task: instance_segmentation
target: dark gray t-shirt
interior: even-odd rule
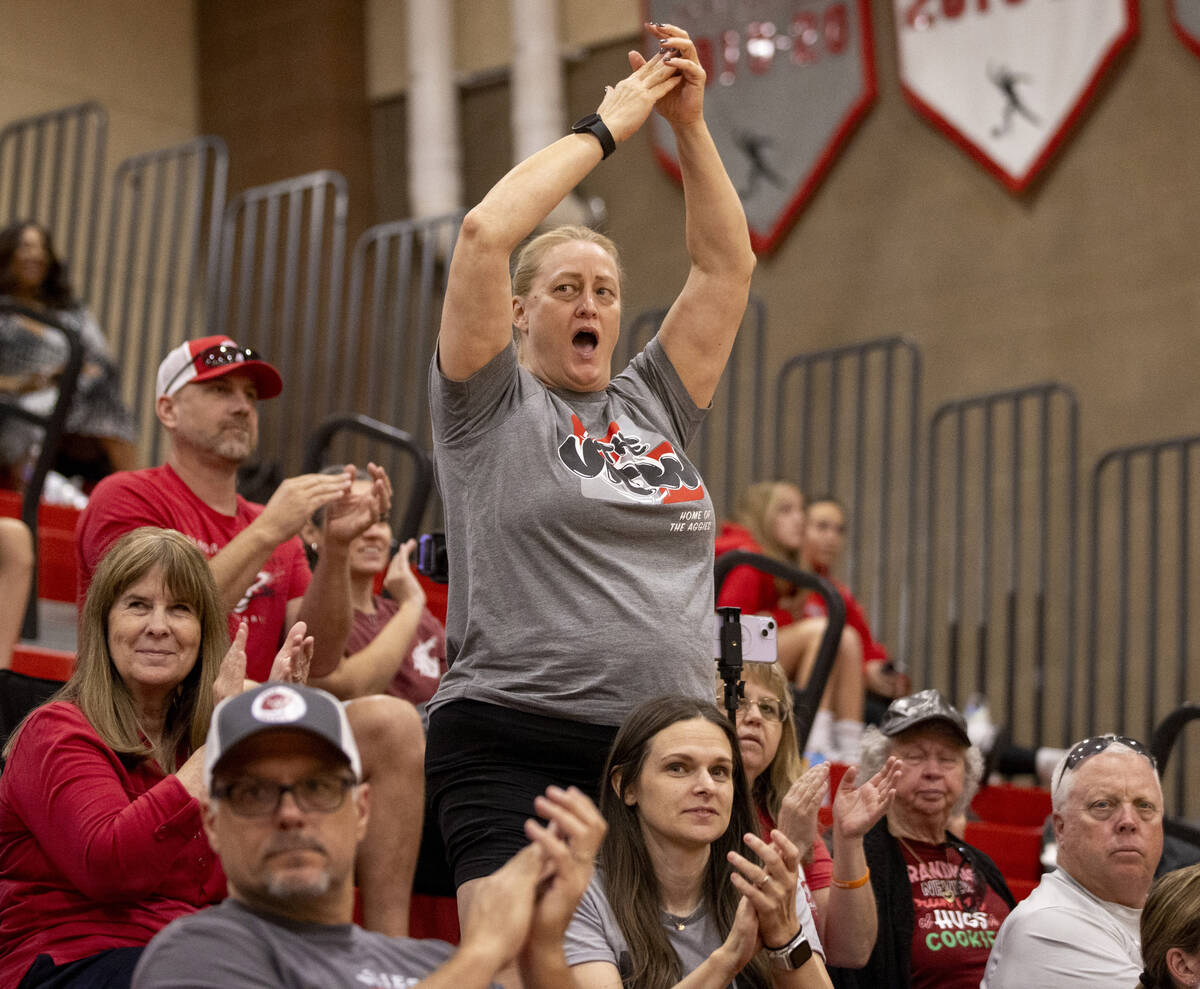
[[[656,338],[600,393],[552,391],[519,364],[511,345],[465,382],[450,382],[433,363],[430,384],[437,480],[443,497],[451,579],[447,618],[447,658],[451,665],[428,709],[456,699],[470,699],[545,715],[616,726],[638,702],[665,693],[713,700],[712,618],[713,507],[699,474],[682,452],[703,418]]]
[[[221,904],[172,922],[149,942],[133,975],[133,989],[231,989],[409,989],[452,956],[455,948],[442,941],[393,938],[351,925],[326,925],[298,923],[276,915],[260,914],[229,898]]]

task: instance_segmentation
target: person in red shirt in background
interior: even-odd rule
[[[873,638],[865,612],[848,587],[833,578],[832,573],[844,550],[847,521],[844,507],[831,496],[823,495],[810,502],[807,508],[803,539],[803,568],[819,575],[834,583],[846,604],[846,626],[856,631],[862,643],[863,659],[863,680],[867,691],[866,704],[866,721],[878,724],[890,700],[909,694],[911,683],[907,675],[894,667],[884,646]],[[812,595],[803,603],[802,614],[807,617],[820,617],[825,615],[824,601],[818,596]]]
[[[311,676],[326,676],[341,664],[350,622],[348,544],[390,509],[391,485],[381,468],[371,464],[369,494],[350,492],[356,476],[353,465],[336,475],[306,474],[285,479],[264,506],[250,502],[237,493],[237,469],[255,453],[258,437],[258,402],[276,397],[284,386],[278,371],[254,351],[222,335],[188,341],[170,350],[158,368],[155,411],[169,439],[167,459],[161,466],[112,474],[96,486],[76,527],[76,557],[80,601],[103,552],[124,533],[148,524],[181,531],[207,558],[233,627],[246,620],[247,677],[263,681],[287,626],[303,619],[314,636]],[[385,694],[348,701],[347,713],[362,753],[364,776],[371,784],[378,810],[358,851],[358,878],[365,928],[393,935],[407,934],[412,877],[419,847],[424,802],[423,729],[413,706]],[[325,506],[325,555],[311,572],[298,534],[316,509]]]
[[[804,686],[828,623],[823,613],[804,614],[803,610],[811,592],[793,586],[749,566],[739,566],[728,574],[717,596],[717,606],[738,606],[744,613],[769,615],[778,622],[778,662],[797,685]],[[804,497],[796,486],[780,480],[752,484],[736,503],[735,522],[724,522],[716,544],[717,555],[737,549],[763,554],[805,570],[803,554],[806,515]],[[807,741],[806,751],[846,764],[856,763],[863,726],[863,643],[859,632],[848,621],[840,640],[835,662]]]

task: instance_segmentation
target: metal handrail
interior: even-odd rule
[[[406,452],[411,458],[415,473],[415,480],[408,497],[398,536],[401,541],[417,537],[433,486],[433,468],[431,459],[415,438],[405,431],[361,414],[329,416],[313,432],[306,449],[304,472],[317,472],[324,464],[325,454],[334,436],[340,432],[347,431],[385,442]]]
[[[733,550],[718,556],[714,569],[714,594],[718,597],[725,579],[734,568],[745,565],[819,594],[825,602],[827,611],[827,626],[820,642],[814,663],[805,687],[798,692],[798,700],[794,714],[798,744],[803,752],[818,708],[834,664],[846,617],[845,602],[835,586],[826,579],[764,555],[743,550]]]
[[[15,314],[35,320],[62,333],[68,344],[68,358],[58,377],[58,396],[53,411],[47,416],[38,415],[22,408],[9,398],[0,396],[0,418],[16,417],[42,427],[43,433],[40,451],[22,498],[22,520],[32,533],[33,555],[32,578],[22,626],[22,637],[33,640],[38,634],[38,513],[41,495],[47,475],[53,466],[60,451],[65,422],[76,394],[84,357],[82,341],[79,333],[72,327],[64,325],[51,312],[33,309],[7,296],[0,296],[0,314]]]

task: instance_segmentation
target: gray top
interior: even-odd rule
[[[981,987],[985,989],[1028,989],[1041,986],[1126,989],[1137,985],[1142,965],[1140,942],[1140,910],[1099,899],[1061,868],[1044,876],[1030,895],[1015,907],[1001,926],[989,957]]]
[[[712,639],[714,526],[712,505],[699,475],[682,451],[703,418],[656,338],[601,392],[580,394],[549,389],[520,365],[511,345],[464,383],[447,380],[433,361],[430,384],[436,472],[444,504],[450,580],[446,628],[449,669],[428,709],[452,700],[470,699],[545,715],[616,726],[639,701],[666,693],[713,699],[714,669]]]
[[[133,989],[324,989],[378,987],[398,989],[416,984],[450,958],[455,948],[442,941],[388,937],[353,925],[324,925],[295,922],[281,916],[256,912],[231,898],[221,904],[172,922],[149,942],[133,975]]]
[[[628,978],[633,972],[627,943],[612,912],[604,887],[602,875],[597,871],[584,893],[564,937],[564,952],[568,965],[574,966],[590,962],[607,962],[616,966],[623,980]],[[681,974],[686,976],[700,966],[722,943],[723,938],[704,904],[689,917],[679,918],[662,912],[662,922],[670,942],[681,962]],[[803,889],[798,889],[796,907],[798,919],[814,951],[823,954],[819,938]]]

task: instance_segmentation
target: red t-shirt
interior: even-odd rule
[[[210,559],[260,515],[264,507],[238,496],[235,516],[220,514],[198,498],[169,465],[146,469],[116,473],[102,480],[95,488],[77,524],[75,546],[77,569],[77,602],[82,606],[91,578],[104,553],[122,535],[140,526],[156,526],[180,531]],[[265,682],[285,631],[287,602],[303,597],[312,577],[298,536],[278,545],[229,617],[230,636],[235,635],[240,619],[248,619],[247,677]]]
[[[436,690],[441,677],[447,670],[444,626],[432,612],[425,608],[402,663],[387,689],[389,693],[418,705],[428,701]],[[352,628],[347,639],[345,654],[349,655],[366,647],[399,609],[398,603],[393,599],[375,595],[375,614],[354,610]]]
[[[846,625],[854,628],[859,634],[862,640],[864,665],[873,660],[887,660],[888,656],[887,649],[873,638],[864,610],[854,597],[847,585],[832,581],[844,600],[846,609]],[[801,609],[801,618],[826,617],[827,611],[824,599],[814,593],[806,597]],[[831,581],[829,574],[820,574]]]
[[[1004,901],[980,876],[977,889],[975,872],[950,843],[934,844],[905,839],[900,844],[911,884],[915,918],[912,948],[912,989],[978,989],[996,934],[1010,910]]]
[[[0,779],[0,986],[16,986],[39,953],[49,953],[57,965],[76,960],[116,947],[145,945],[169,921],[221,900],[225,894],[225,875],[202,830],[200,806],[174,775],[166,776],[149,760],[118,756],[101,740],[77,706],[56,701],[38,709],[25,724]]]

